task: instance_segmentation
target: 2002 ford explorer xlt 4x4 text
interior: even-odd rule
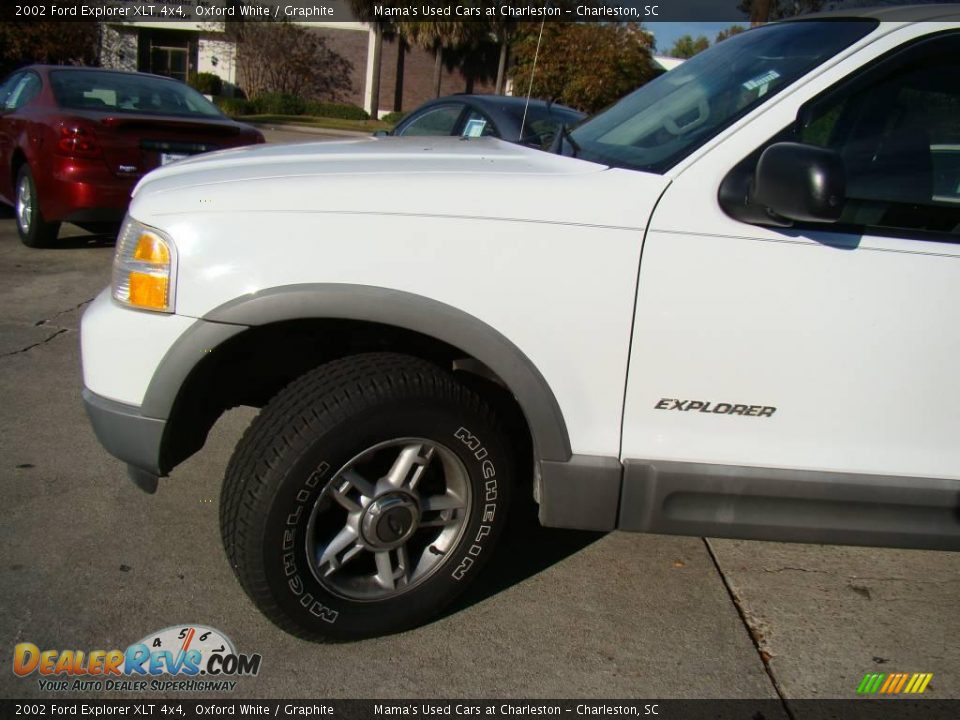
[[[149,489],[201,446],[223,410],[238,405],[262,407],[227,467],[220,504],[222,535],[230,562],[247,594],[277,625],[305,637],[352,638],[410,627],[433,616],[476,575],[500,535],[511,494],[532,487],[545,526],[960,550],[960,83],[960,7],[940,5],[835,21],[809,20],[767,25],[728,39],[650,83],[557,141],[552,154],[491,139],[381,138],[230,150],[179,162],[150,173],[136,188],[116,249],[113,281],[82,318],[84,398],[99,440]]]

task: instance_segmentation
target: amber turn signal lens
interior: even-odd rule
[[[158,276],[134,271],[129,274],[129,301],[131,305],[151,309],[163,310],[167,308],[168,288],[168,278],[164,276]]]
[[[166,265],[170,263],[170,255],[169,250],[165,242],[157,236],[149,232],[143,232],[139,238],[133,256],[133,260]]]
[[[119,234],[113,263],[112,284],[112,296],[117,302],[133,308],[170,313],[174,312],[173,299],[176,294],[176,282],[175,267],[177,251],[174,241],[160,230],[147,227],[127,215]]]

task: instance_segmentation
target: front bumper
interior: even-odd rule
[[[167,421],[142,415],[139,407],[122,403],[102,397],[84,387],[82,394],[84,405],[98,440],[111,455],[125,462],[132,468],[155,478],[163,474],[161,468],[161,453],[162,441]],[[132,479],[138,480],[132,473]]]

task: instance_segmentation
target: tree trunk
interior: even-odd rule
[[[403,96],[405,57],[407,46],[405,39],[402,36],[397,38],[398,51],[396,67],[396,82],[395,86],[393,110],[398,112],[403,110]]]
[[[764,23],[769,20],[771,0],[752,0],[750,8],[750,21],[752,26]]]
[[[501,41],[499,61],[495,90],[496,94],[500,95],[504,94],[506,78],[505,77],[508,55],[509,45],[507,36],[505,34]]]
[[[439,45],[436,51],[436,59],[434,73],[434,97],[439,98],[441,94],[442,68],[443,52],[443,47]]]

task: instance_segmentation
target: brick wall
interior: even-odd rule
[[[434,98],[434,83],[435,57],[433,53],[419,48],[406,46],[403,67],[402,100],[400,108],[396,107],[398,55],[400,44],[398,40],[384,40],[381,55],[381,82],[379,107],[383,110],[411,110],[426,101]],[[458,70],[451,72],[444,65],[441,77],[441,96],[467,91],[467,78]],[[473,93],[493,92],[495,84],[474,81]]]
[[[365,30],[360,31],[350,28],[343,29],[325,27],[321,28],[311,28],[311,31],[323,37],[328,49],[335,52],[351,63],[350,79],[350,90],[341,96],[340,101],[363,107],[369,32]]]
[[[402,99],[400,108],[394,107],[397,93],[399,40],[385,40],[382,46],[379,109],[386,112],[396,109],[411,110],[435,96],[433,80],[435,61],[433,53],[414,47],[406,47],[403,63]],[[362,107],[364,103],[369,32],[344,28],[323,27],[310,30],[323,36],[328,47],[348,60],[352,66],[350,81],[351,88],[343,100]],[[441,95],[467,91],[467,78],[458,70],[450,71],[444,66],[441,83]],[[495,83],[476,81],[472,90],[477,93],[493,92]]]

